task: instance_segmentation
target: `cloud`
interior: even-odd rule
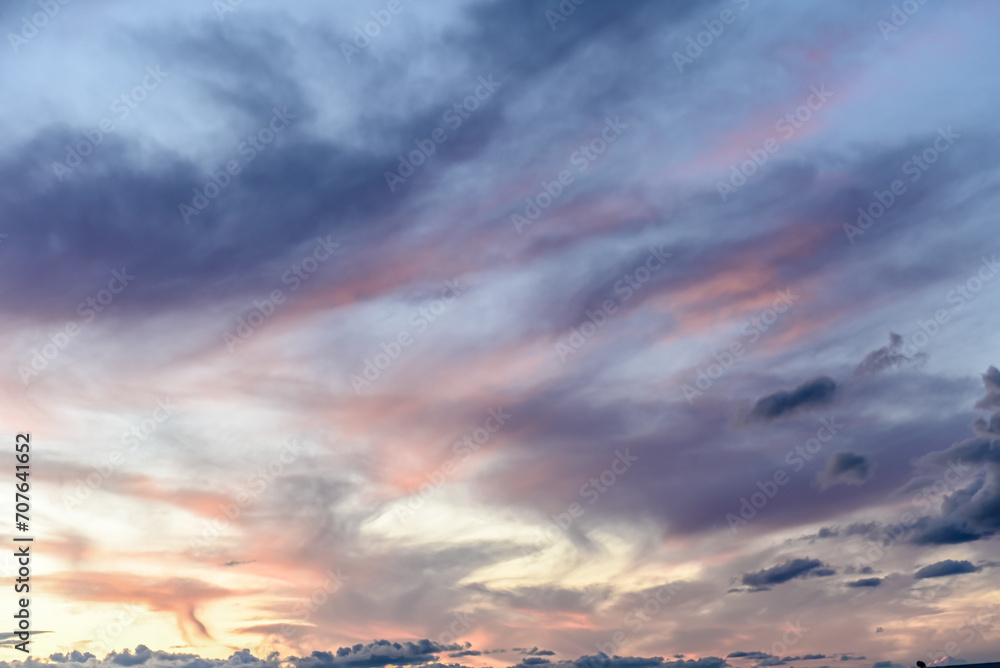
[[[837,384],[827,376],[822,376],[802,384],[790,391],[780,391],[763,397],[757,400],[751,409],[747,419],[751,421],[769,421],[794,412],[828,404],[832,401],[837,390]]]
[[[361,667],[395,665],[418,665],[422,668],[446,668],[444,664],[437,663],[435,654],[448,647],[426,639],[413,642],[396,643],[378,639],[366,645],[339,648],[336,652],[314,651],[311,655],[303,657],[289,657],[279,661],[277,655],[266,660],[256,658],[247,648],[235,652],[227,659],[210,659],[187,653],[175,653],[151,650],[145,645],[138,645],[134,651],[112,652],[100,660],[89,653],[52,654],[47,660],[36,661],[40,664],[55,664],[68,668],[116,668],[123,666],[142,666],[146,668],[233,668],[255,663],[263,668],[276,668],[280,665],[290,664],[293,668],[321,668],[325,666],[352,666]],[[0,661],[0,668],[12,668],[17,665]],[[457,664],[448,664],[447,668],[466,668]]]
[[[752,573],[746,573],[742,575],[742,584],[750,586],[752,591],[760,591],[769,589],[773,585],[780,584],[796,578],[811,576],[831,576],[835,572],[819,560],[806,558],[797,558],[788,560],[782,564]]]
[[[175,577],[157,580],[130,574],[77,571],[72,573],[62,573],[52,576],[53,587],[58,589],[63,595],[74,599],[93,602],[115,602],[133,599],[141,602],[152,610],[172,612],[176,617],[179,630],[185,635],[193,633],[204,638],[211,638],[211,634],[196,614],[197,610],[207,602],[231,597],[234,592],[200,580]]]
[[[109,657],[112,663],[122,666],[130,666],[141,665],[147,662],[152,656],[152,652],[146,645],[140,645],[135,648],[135,654],[131,653],[127,648],[121,654],[112,653]]]
[[[855,376],[867,374],[874,374],[889,368],[899,368],[905,366],[911,366],[918,367],[924,363],[928,357],[926,353],[918,352],[911,357],[903,353],[904,341],[903,337],[895,333],[890,333],[890,344],[869,353],[856,368],[854,372]]]
[[[860,384],[870,396],[843,396],[853,448],[880,463],[879,475],[847,494],[816,494],[811,480],[838,446],[830,444],[757,515],[750,530],[730,540],[720,518],[816,430],[803,419],[734,432],[731,397],[746,397],[765,423],[841,398],[840,382],[874,344],[857,332],[884,334],[893,316],[930,301],[981,235],[955,227],[980,219],[974,186],[995,162],[996,141],[970,134],[853,246],[840,227],[911,158],[919,124],[866,112],[864,91],[878,90],[887,55],[871,8],[751,6],[684,76],[664,77],[660,64],[719,11],[712,3],[585,3],[553,31],[542,6],[526,1],[411,6],[347,69],[336,46],[355,26],[310,15],[311,1],[289,15],[242,5],[234,21],[218,22],[207,2],[175,22],[153,20],[136,39],[87,40],[90,45],[153,45],[147,53],[115,47],[113,63],[131,64],[153,54],[176,61],[168,112],[115,132],[65,183],[52,180],[50,162],[98,119],[62,117],[4,153],[2,278],[19,286],[0,306],[27,359],[35,333],[43,339],[121,263],[135,270],[137,283],[65,352],[68,375],[52,379],[60,394],[33,391],[36,420],[89,441],[54,455],[88,472],[118,440],[105,429],[134,417],[144,388],[184,391],[185,415],[144,444],[139,467],[170,494],[176,471],[205,471],[220,499],[202,504],[211,515],[242,480],[231,455],[250,468],[270,435],[302,427],[321,436],[323,454],[244,511],[212,553],[194,565],[161,499],[120,492],[121,470],[101,490],[151,537],[138,550],[122,545],[123,572],[177,573],[176,562],[223,572],[226,590],[151,578],[68,581],[73,564],[61,563],[53,592],[69,602],[111,604],[139,591],[151,610],[170,612],[195,635],[210,629],[220,645],[232,644],[231,605],[262,613],[236,633],[266,634],[279,630],[293,600],[308,601],[322,564],[344,562],[352,584],[292,628],[320,650],[405,630],[410,640],[446,629],[451,611],[483,606],[477,640],[554,648],[562,656],[613,634],[624,614],[658,592],[634,595],[616,568],[628,553],[642,572],[672,573],[675,561],[704,563],[706,572],[642,633],[694,653],[727,636],[746,646],[766,646],[804,588],[832,619],[847,619],[843,579],[777,587],[788,578],[829,575],[828,566],[784,575],[767,546],[801,528],[889,514],[883,491],[919,445],[970,418],[939,399],[957,394],[937,376],[906,379],[885,372]],[[818,114],[805,146],[788,143],[723,207],[712,183],[822,77],[851,105]],[[438,273],[470,269],[476,288],[391,365],[366,397],[356,397],[344,381],[399,331]],[[694,404],[660,391],[683,381],[663,360],[711,359],[727,337],[789,286],[803,297],[748,345],[736,365]],[[222,332],[276,284],[327,233],[350,250],[326,264],[236,356],[218,352]],[[591,545],[558,537],[529,558],[511,557],[506,550],[572,501],[619,446],[640,454],[640,463],[572,525]],[[521,236],[511,229],[508,212],[554,179],[569,155],[616,113],[634,126]],[[301,117],[187,227],[176,211],[278,103]],[[383,178],[478,76],[495,70],[505,86],[443,143],[415,176],[390,195]],[[517,403],[517,419],[423,501],[427,460],[480,421],[459,424],[485,400]],[[301,665],[405,663],[476,656],[473,649],[359,647],[359,654],[305,656]],[[621,307],[563,367],[552,363],[551,345],[610,297]],[[744,577],[781,589],[758,616],[747,611],[759,597],[733,597],[712,609],[697,588],[725,588],[727,578],[773,565]],[[651,244],[665,243],[674,256],[625,303],[614,286],[631,283]],[[96,108],[83,98],[61,106],[47,99],[73,90],[30,72],[39,110]],[[922,526],[936,540],[982,537],[983,527],[962,511],[945,527]],[[469,511],[486,522],[502,516],[489,538],[505,545],[453,549],[474,536],[462,527]],[[137,650],[116,655],[114,665],[203,664]],[[737,87],[719,104],[717,73],[742,81],[754,72],[778,72]],[[968,48],[973,57],[941,64],[975,78],[984,51]],[[570,586],[546,562],[591,563]],[[946,376],[987,367],[963,350]],[[880,569],[916,571],[903,546]],[[610,657],[607,665],[666,665],[660,658]],[[106,505],[92,499],[77,524],[87,530]],[[627,551],[601,545],[608,528],[621,532]],[[109,568],[96,538],[85,567]],[[397,525],[392,512],[411,501],[422,509]],[[41,420],[71,401],[72,420]],[[203,126],[213,146],[176,129]],[[413,25],[443,29],[442,40],[412,32]],[[958,114],[972,96],[955,95],[946,106]],[[117,66],[94,84],[118,87]],[[957,318],[948,331],[972,341]],[[821,529],[825,557],[837,547]],[[549,649],[523,655],[555,660]],[[47,43],[76,48],[50,34]]]
[[[848,451],[840,451],[833,454],[828,461],[825,470],[817,475],[817,479],[822,490],[838,484],[853,485],[860,485],[867,481],[874,467],[866,456]]]
[[[17,633],[9,633],[5,632],[0,634],[0,647],[12,647],[21,642]],[[37,634],[52,633],[51,631],[28,631],[32,636]]]
[[[857,567],[853,566],[848,566],[844,568],[844,574],[869,574],[874,573],[874,569],[870,566]]]
[[[1000,369],[991,365],[982,377],[987,391],[987,394],[975,404],[975,407],[981,409],[1000,409]]]
[[[827,658],[824,654],[808,654],[801,656],[790,656],[780,657],[763,652],[758,651],[750,652],[741,651],[729,654],[726,658],[743,658],[752,659],[758,661],[757,666],[763,667],[785,665],[794,661],[804,661],[817,660]]]
[[[974,573],[982,569],[965,560],[958,561],[949,559],[929,565],[918,570],[913,577],[916,579],[922,579],[942,577],[961,574]]]
[[[666,661],[661,657],[635,657],[609,656],[603,653],[599,653],[595,655],[582,656],[575,660],[553,662],[537,657],[527,657],[520,665],[533,665],[525,662],[535,658],[534,664],[543,664],[558,668],[724,668],[729,665],[725,659],[717,657],[704,657],[697,659]]]
[[[596,655],[582,657],[571,663],[577,668],[707,668],[724,668],[729,665],[725,659],[717,657],[704,657],[697,659],[666,661],[661,657],[644,658],[640,657],[622,657],[618,656],[610,657],[602,653]]]
[[[366,644],[357,644],[350,647],[341,647],[334,652],[324,651],[313,651],[311,655],[293,661],[297,668],[322,668],[328,666],[340,666],[354,668],[380,668],[391,665],[404,666],[428,666],[436,663],[440,654],[464,649],[461,645],[453,644],[446,645],[426,639],[416,641],[392,642],[382,639]]]
[[[96,658],[94,654],[87,652],[82,653],[76,650],[74,650],[68,654],[56,653],[49,656],[50,661],[58,663],[70,662],[77,663],[83,663]],[[137,652],[138,652],[140,648],[145,646],[140,646],[136,648]]]
[[[980,417],[975,420],[972,424],[974,430],[977,436],[986,437],[1000,437],[1000,411],[991,415],[988,419]]]
[[[868,588],[877,587],[882,584],[882,579],[877,577],[873,578],[866,578],[853,581],[847,583],[847,587],[858,588]]]
[[[1000,529],[1000,434],[994,432],[995,425],[1000,423],[1000,409],[993,411],[988,421],[981,418],[973,422],[974,437],[955,443],[944,451],[932,452],[917,459],[918,466],[943,468],[942,480],[953,491],[942,499],[940,516],[922,518],[910,541],[918,545],[957,544],[978,540],[995,535]],[[1000,371],[993,365],[982,376],[987,394],[974,405],[982,410],[998,406]]]

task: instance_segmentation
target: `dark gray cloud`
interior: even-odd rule
[[[561,662],[552,664],[563,668],[633,668],[724,668],[729,665],[725,659],[717,657],[704,657],[697,659],[686,659],[671,661],[666,661],[661,657],[644,658],[640,657],[626,657],[616,656],[610,657],[603,653],[581,657],[575,661]]]
[[[49,656],[49,660],[56,663],[63,663],[67,662],[80,663],[85,663],[91,659],[96,659],[95,655],[89,652],[82,653],[74,649],[73,651],[66,654],[58,653],[52,654]],[[135,649],[139,652],[139,646]]]
[[[235,652],[227,659],[207,659],[191,653],[175,653],[164,651],[153,651],[143,645],[137,646],[134,651],[112,652],[100,660],[89,653],[52,654],[48,659],[34,660],[40,665],[51,663],[69,668],[111,668],[141,665],[147,668],[232,668],[254,664],[264,668],[276,668],[285,661],[298,668],[320,668],[324,666],[357,666],[418,665],[424,668],[465,668],[458,664],[441,664],[436,661],[435,654],[447,647],[426,639],[415,642],[395,643],[380,639],[368,644],[341,648],[333,652],[316,651],[305,657],[290,656],[281,659],[276,652],[266,659],[257,658],[247,648]],[[19,662],[11,663],[0,661],[0,668],[14,668]]]
[[[855,369],[855,375],[871,374],[879,372],[888,368],[899,368],[908,366],[919,367],[927,360],[927,353],[920,351],[908,356],[904,351],[904,339],[900,334],[890,333],[890,344],[869,353]]]
[[[1000,411],[991,415],[988,419],[980,417],[975,420],[972,425],[977,436],[995,438],[1000,437]]]
[[[122,653],[109,655],[109,658],[112,663],[123,666],[129,666],[142,665],[151,659],[153,655],[152,651],[145,645],[140,645],[135,648],[135,652],[131,653],[127,648]]]
[[[0,647],[13,647],[18,643],[22,642],[19,638],[17,633],[9,633],[5,632],[0,634]],[[38,634],[51,633],[51,631],[43,631],[29,631],[31,635]]]
[[[974,407],[987,410],[1000,408],[1000,369],[991,365],[986,372],[982,376],[987,392],[986,396],[980,399]]]
[[[820,483],[822,490],[838,484],[860,485],[867,481],[872,472],[873,466],[869,459],[863,455],[848,451],[841,451],[833,454],[828,461],[825,470],[818,475],[817,479]]]
[[[315,651],[308,657],[301,659],[297,665],[307,668],[318,668],[324,666],[349,666],[357,668],[378,668],[389,665],[422,665],[437,661],[439,654],[464,649],[460,644],[445,645],[426,639],[413,642],[409,641],[401,643],[379,640],[366,644],[359,644],[349,647],[341,647],[335,652]]]
[[[742,574],[742,584],[750,586],[752,591],[760,591],[769,589],[773,585],[780,584],[796,578],[811,576],[817,576],[821,577],[833,575],[834,571],[820,560],[805,558],[798,558],[788,560],[782,564],[751,573]]]
[[[916,579],[922,579],[944,577],[953,575],[973,573],[977,572],[982,569],[965,560],[951,560],[949,559],[926,566],[918,570],[913,577]]]
[[[837,385],[830,377],[822,376],[806,382],[790,391],[779,391],[756,400],[747,418],[752,421],[768,421],[801,410],[826,405],[832,401],[837,390]]]
[[[942,500],[940,516],[923,518],[912,537],[912,542],[923,545],[964,543],[990,537],[1000,531],[1000,435],[993,432],[992,427],[1000,418],[1000,410],[995,410],[988,421],[980,418],[972,424],[976,436],[956,443],[942,451],[932,452],[918,459],[917,464],[926,467],[938,467],[941,472],[940,480],[950,492]],[[998,395],[997,384],[1000,379],[1000,372],[992,365],[982,377],[987,393],[975,406],[981,409],[992,408]]]
[[[870,574],[874,573],[874,569],[870,566],[857,567],[853,566],[846,566],[843,572],[846,574]]]
[[[877,577],[873,578],[864,578],[846,583],[848,587],[857,588],[868,588],[877,587],[882,584],[882,579]]]
[[[953,519],[943,518],[923,518],[918,523],[911,539],[912,544],[925,546],[942,545],[954,545],[976,541],[993,535],[994,531],[983,532],[960,520],[956,523]]]

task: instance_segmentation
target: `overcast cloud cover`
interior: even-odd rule
[[[1000,349],[1000,130],[1000,4],[989,1],[867,1],[362,0],[355,2],[13,0],[0,6],[0,283],[0,415],[5,441],[32,432],[32,656],[0,628],[0,665],[179,668],[352,666],[635,668],[865,667],[995,660],[1000,654]],[[17,563],[4,549],[3,590],[11,592]]]

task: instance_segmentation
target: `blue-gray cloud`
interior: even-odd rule
[[[837,391],[837,385],[830,377],[822,376],[804,383],[789,391],[781,391],[762,397],[756,401],[750,411],[748,419],[759,421],[768,421],[800,410],[826,405],[832,401]]]
[[[833,454],[828,461],[825,470],[816,477],[823,489],[840,484],[859,485],[867,481],[874,466],[866,456],[848,451],[841,451]]]
[[[924,567],[918,570],[914,575],[914,579],[922,579],[943,577],[977,572],[982,569],[977,567],[970,562],[965,560],[952,560],[948,559]]]
[[[871,588],[880,586],[882,583],[882,579],[876,577],[874,578],[865,578],[848,582],[846,586],[854,588]]]
[[[774,585],[783,583],[798,578],[809,576],[817,576],[821,577],[833,575],[834,571],[820,560],[807,558],[798,558],[788,560],[782,564],[751,573],[742,574],[742,583],[751,587],[753,591],[767,590]]]

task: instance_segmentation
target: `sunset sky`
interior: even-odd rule
[[[4,442],[1,666],[190,668],[384,668],[879,668],[1000,658],[1000,80],[1000,3],[922,0],[771,1],[459,0],[170,0],[13,0],[0,7],[0,282],[0,428]],[[31,432],[31,658],[14,648],[13,439]]]

